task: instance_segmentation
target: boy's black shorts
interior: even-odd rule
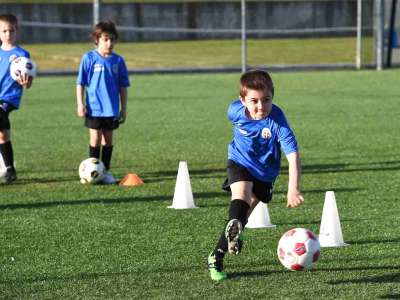
[[[235,182],[242,181],[248,181],[253,182],[253,189],[252,191],[259,201],[266,203],[270,202],[272,198],[273,188],[273,183],[269,182],[263,182],[257,179],[249,173],[247,169],[231,160],[227,160],[227,169],[228,177],[222,185],[222,189],[226,191],[230,191],[230,185]]]
[[[15,107],[6,102],[0,100],[0,130],[10,130],[11,126],[10,127],[9,114],[10,112],[15,109]]]
[[[113,130],[118,128],[119,126],[119,122],[118,118],[112,117],[94,117],[86,116],[85,121],[85,125],[87,128],[101,130],[99,129],[109,130]]]

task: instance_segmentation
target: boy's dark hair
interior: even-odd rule
[[[16,16],[12,14],[4,14],[0,15],[0,21],[6,22],[13,25],[13,26],[18,27],[18,20]]]
[[[94,26],[92,33],[91,35],[96,45],[98,41],[98,40],[104,32],[105,33],[106,33],[113,37],[116,41],[118,39],[118,35],[115,24],[111,21],[103,21],[105,22],[100,22]]]
[[[274,96],[274,87],[272,79],[268,72],[261,70],[250,70],[244,73],[243,73],[240,79],[240,95],[243,99],[247,94],[247,89],[257,90],[270,91]]]

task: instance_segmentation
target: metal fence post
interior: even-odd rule
[[[93,0],[93,21],[94,25],[99,23],[100,21],[100,14],[101,4],[101,0]]]
[[[246,71],[247,65],[247,47],[246,28],[246,0],[241,0],[241,27],[242,25],[241,32],[241,67],[242,73]]]
[[[358,0],[357,3],[357,37],[356,56],[356,67],[358,70],[361,69],[362,63],[362,0]]]
[[[384,52],[384,40],[383,42],[384,36],[384,4],[383,0],[375,0],[375,21],[374,19],[375,25],[375,41],[376,63],[376,69],[378,70],[382,70],[383,68]]]
[[[388,45],[387,58],[386,65],[389,69],[392,65],[392,49],[394,45],[393,44],[393,38],[396,33],[395,31],[396,15],[397,4],[397,0],[392,0],[390,15],[390,19],[388,35]]]

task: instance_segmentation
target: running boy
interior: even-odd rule
[[[4,183],[9,184],[17,179],[14,163],[13,149],[12,147],[9,114],[11,111],[19,108],[23,91],[23,88],[30,88],[33,80],[33,78],[24,74],[16,81],[10,76],[10,65],[13,60],[18,57],[30,57],[30,55],[27,51],[15,44],[16,37],[18,26],[18,20],[13,14],[2,14],[0,17],[0,38],[1,42],[0,55],[0,152],[3,158],[4,164],[6,168],[6,172],[4,176]]]
[[[280,108],[272,103],[274,88],[271,77],[267,72],[259,70],[252,70],[243,74],[240,79],[240,98],[231,103],[228,110],[228,117],[233,126],[234,137],[228,148],[227,173],[228,177],[223,186],[224,190],[231,191],[231,199],[229,211],[229,219],[214,249],[208,257],[208,267],[212,281],[227,279],[227,273],[223,271],[223,259],[226,252],[237,255],[240,251],[242,246],[241,234],[252,211],[259,201],[267,203],[272,199],[273,184],[279,173],[280,169],[281,148],[286,155],[289,166],[289,178],[287,198],[287,207],[296,207],[303,203],[304,199],[300,191],[300,162],[297,143],[294,134],[289,126],[284,114]]]
[[[97,23],[92,32],[92,37],[97,48],[84,54],[81,60],[77,82],[77,115],[82,118],[85,118],[85,125],[89,130],[90,139],[89,146],[89,157],[100,158],[101,152],[101,159],[104,164],[107,171],[102,183],[111,184],[116,183],[115,179],[109,171],[113,147],[113,130],[117,129],[126,119],[127,101],[127,88],[130,84],[126,65],[122,57],[113,52],[113,47],[118,35],[115,25],[110,21]],[[86,105],[84,105],[84,96],[86,88]]]

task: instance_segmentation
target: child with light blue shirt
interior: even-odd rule
[[[85,118],[85,125],[89,130],[90,139],[89,144],[89,156],[101,159],[105,166],[106,172],[102,183],[109,184],[116,183],[116,180],[109,171],[113,148],[113,130],[117,129],[126,119],[127,103],[127,89],[130,85],[127,68],[123,57],[113,52],[114,44],[118,37],[118,35],[115,25],[110,21],[98,23],[93,29],[92,36],[97,48],[84,54],[81,60],[77,82],[77,115],[82,118]]]
[[[30,57],[30,53],[15,44],[16,37],[18,26],[18,20],[13,14],[2,14],[0,17],[0,38],[1,42],[0,55],[0,151],[4,164],[5,169],[4,179],[4,183],[9,184],[13,182],[17,179],[16,171],[14,165],[14,157],[11,139],[11,126],[9,116],[11,111],[19,109],[23,92],[23,88],[30,88],[32,84],[33,78],[22,72],[16,81],[11,77],[10,70],[11,62],[18,57]]]
[[[212,281],[218,281],[227,279],[228,275],[223,269],[223,260],[226,253],[238,255],[243,245],[241,234],[253,209],[260,201],[266,203],[272,200],[273,185],[280,171],[281,152],[285,153],[289,166],[289,178],[287,198],[287,207],[296,207],[302,204],[304,200],[300,190],[300,161],[297,142],[294,134],[288,123],[282,110],[276,105],[272,103],[274,88],[271,77],[267,72],[260,70],[252,70],[242,74],[240,81],[240,98],[232,102],[228,109],[228,118],[233,126],[233,139],[228,147],[227,178],[223,185],[223,189],[231,192],[231,199],[228,216],[228,220],[214,250],[210,254],[208,258],[208,267]]]

